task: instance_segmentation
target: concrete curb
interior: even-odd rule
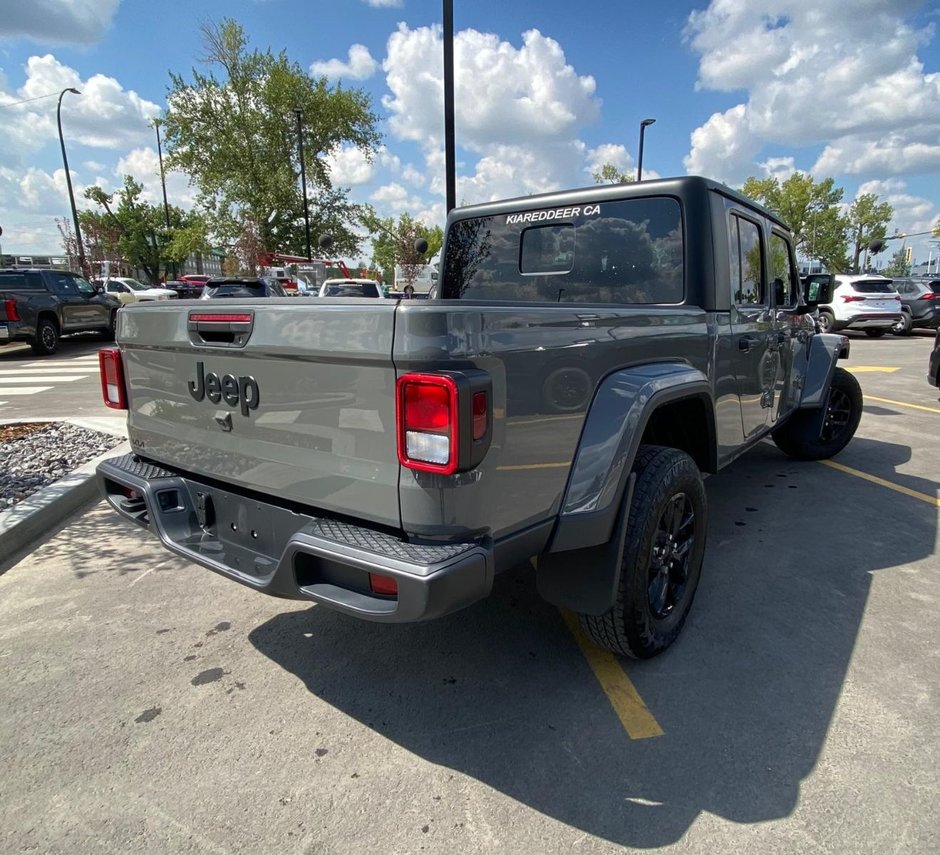
[[[4,562],[28,546],[37,546],[46,533],[80,509],[99,497],[95,472],[98,463],[105,459],[129,453],[131,449],[129,442],[124,442],[105,453],[87,462],[66,476],[43,488],[35,494],[0,513],[0,562]],[[52,419],[77,424],[89,421],[81,419]]]

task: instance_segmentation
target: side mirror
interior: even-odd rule
[[[807,311],[811,311],[819,305],[825,305],[831,303],[835,285],[835,277],[831,274],[812,274],[801,278],[801,283],[803,287],[803,300]]]

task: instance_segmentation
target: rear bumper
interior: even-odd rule
[[[896,314],[864,314],[848,317],[844,319],[836,319],[835,326],[838,329],[846,329],[891,328],[901,320],[901,314],[899,310]]]
[[[114,511],[154,533],[170,551],[234,580],[272,596],[313,601],[361,618],[384,622],[411,622],[439,617],[465,607],[490,594],[494,572],[492,544],[487,540],[442,544],[412,544],[385,532],[308,514],[197,480],[131,454],[106,460],[97,467],[98,486]],[[392,577],[397,582],[398,596],[381,596],[370,592],[369,572]]]

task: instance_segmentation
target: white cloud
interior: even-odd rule
[[[457,120],[460,145],[482,152],[492,145],[528,144],[574,136],[578,129],[598,118],[599,105],[594,96],[595,82],[591,76],[579,76],[567,62],[560,44],[533,29],[523,34],[523,47],[517,48],[495,35],[466,29],[455,36],[455,46],[455,101],[462,106]],[[438,26],[410,29],[403,23],[388,41],[387,56],[383,64],[391,94],[382,100],[390,112],[392,132],[400,138],[414,140],[431,147],[440,145],[443,135],[442,31]]]
[[[361,149],[353,146],[347,146],[336,150],[325,159],[334,185],[341,186],[364,184],[371,180],[375,173],[375,169]]]
[[[130,175],[143,186],[141,197],[143,201],[159,207],[163,205],[163,194],[160,177],[159,155],[155,148],[141,147],[132,150],[119,160],[113,171],[113,179],[109,183],[109,191],[123,186],[124,175]],[[188,210],[194,206],[196,191],[190,185],[187,177],[179,172],[165,171],[165,177],[167,200],[168,204]]]
[[[313,75],[322,75],[332,79],[347,78],[363,80],[372,76],[378,68],[378,63],[371,55],[367,47],[361,44],[353,44],[348,51],[348,61],[344,62],[336,58],[326,61],[317,61],[311,64],[310,70]]]
[[[766,145],[807,146],[824,142],[828,145],[813,170],[818,175],[920,173],[940,170],[940,73],[926,72],[917,52],[933,39],[933,27],[917,30],[904,18],[923,6],[918,0],[864,0],[849,4],[836,0],[713,0],[706,10],[691,12],[685,36],[700,59],[698,87],[727,92],[746,90],[746,101],[713,116],[693,133],[686,168],[735,184],[757,171],[755,162]],[[775,169],[769,160],[761,168]]]
[[[5,3],[0,19],[0,38],[26,37],[41,43],[74,43],[87,44],[99,41],[110,26],[120,0],[28,0],[28,2],[17,2]]]
[[[56,116],[59,92],[68,88],[77,88],[82,94],[65,93],[61,102],[62,125],[67,147],[79,144],[106,149],[121,150],[150,138],[153,132],[148,123],[161,111],[157,104],[142,99],[136,92],[125,90],[116,79],[97,74],[83,82],[75,70],[61,63],[51,54],[30,57],[25,66],[26,80],[16,93],[0,93],[0,104],[7,104],[26,99],[39,99],[5,108],[4,122],[0,125],[0,164],[11,165],[25,162],[34,153],[50,143],[58,143]]]

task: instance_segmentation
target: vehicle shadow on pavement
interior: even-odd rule
[[[279,615],[252,631],[249,638],[260,652],[303,681],[311,693],[423,759],[456,770],[554,819],[623,846],[652,847],[677,842],[704,810],[741,824],[788,817],[798,803],[801,785],[819,759],[851,659],[875,571],[891,569],[930,555],[935,541],[936,507],[813,463],[795,463],[764,443],[746,459],[707,481],[710,509],[709,548],[698,598],[681,640],[663,656],[648,662],[624,661],[624,668],[665,732],[660,738],[630,740],[557,611],[538,598],[531,569],[523,566],[500,576],[490,599],[449,618],[422,625],[392,626],[363,623],[320,607]],[[883,470],[910,458],[907,447],[860,439],[853,455],[877,460]],[[936,484],[896,473],[892,480],[920,493],[936,495]]]

